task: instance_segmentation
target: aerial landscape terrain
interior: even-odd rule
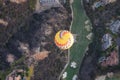
[[[0,0],[0,80],[120,80],[120,0]]]

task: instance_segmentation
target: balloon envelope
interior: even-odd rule
[[[60,30],[62,31],[58,31],[55,36],[55,42],[56,46],[57,46],[61,49],[65,49],[63,50],[68,49],[73,45],[74,41],[74,38],[72,33],[66,30]]]

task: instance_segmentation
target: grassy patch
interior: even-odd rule
[[[34,66],[30,66],[29,69],[28,73],[27,80],[30,80],[32,75],[33,75],[34,70]]]
[[[82,7],[81,2],[80,0],[74,0],[73,5],[72,3],[73,8],[74,18],[73,17],[73,22],[72,26],[71,31],[73,34],[77,34],[79,37],[77,38],[77,42],[74,44],[70,50],[70,62],[73,61],[75,61],[77,63],[78,67],[75,69],[71,68],[70,65],[70,63],[68,66],[66,70],[65,70],[68,74],[66,79],[64,80],[72,80],[72,77],[76,74],[78,73],[80,64],[81,64],[83,58],[85,53],[85,51],[90,42],[86,37],[86,36],[90,33],[86,31],[84,22],[87,20],[88,20],[88,18],[84,12],[84,8]]]
[[[25,56],[22,57],[18,60],[13,63],[12,64],[11,66],[12,68],[20,64],[22,64],[25,59]]]
[[[0,80],[5,80],[6,76],[12,71],[12,68],[9,69],[5,71],[6,72],[0,71]]]
[[[29,3],[30,9],[34,10],[35,8],[36,0],[29,0]]]
[[[106,80],[120,80],[120,77],[114,77],[112,78],[106,78]]]
[[[6,76],[11,72],[12,72],[15,67],[16,66],[24,61],[25,57],[23,55],[23,57],[13,63],[10,68],[3,72],[4,71],[0,71],[0,76],[1,80],[5,80]],[[22,65],[21,67],[23,67]],[[19,65],[19,67],[20,67],[20,66]]]

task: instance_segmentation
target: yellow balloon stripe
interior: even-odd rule
[[[74,41],[73,35],[71,34],[72,33],[66,30],[62,30],[58,32],[57,33],[55,36],[55,43],[59,48],[63,48],[67,49],[71,47],[73,45]]]

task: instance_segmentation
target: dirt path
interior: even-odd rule
[[[79,67],[76,68],[78,69],[73,69],[70,67],[70,63],[73,61],[74,61],[76,62],[78,66],[80,66],[83,60],[83,58],[85,54],[86,47],[88,46],[91,41],[89,41],[86,39],[86,35],[87,35],[90,33],[86,31],[84,26],[84,22],[87,20],[89,20],[89,19],[85,13],[85,10],[84,9],[82,0],[81,1],[79,0],[71,0],[70,4],[71,3],[72,14],[73,20],[71,23],[70,30],[73,34],[77,34],[80,35],[79,40],[76,40],[80,43],[75,43],[75,45],[73,45],[73,47],[69,50],[68,57],[68,61],[66,65],[61,73],[59,77],[59,80],[60,80],[60,77],[61,79],[63,73],[66,72],[68,73],[66,78],[62,80],[72,80],[72,77],[76,74],[78,73],[79,69]]]
[[[39,0],[36,0],[35,11],[35,12],[39,13],[41,9]]]
[[[68,61],[64,67],[64,68],[60,74],[58,78],[58,80],[60,80],[64,72],[68,66],[70,62],[70,50],[68,50]],[[73,14],[73,11],[72,4],[74,1],[75,0],[70,0],[70,5],[71,3],[70,7],[72,12],[71,15],[72,13],[72,19],[70,27],[70,32],[72,27],[73,21],[73,16],[74,18]]]

